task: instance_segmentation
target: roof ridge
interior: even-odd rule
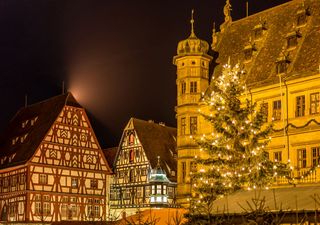
[[[247,16],[231,22],[230,26],[232,26],[232,25],[247,19],[258,15],[261,14],[265,13],[269,11],[271,11],[277,8],[284,7],[282,6],[291,4],[295,3],[295,5],[297,1],[303,2],[305,0],[289,0],[289,1],[276,6],[274,6],[272,7],[258,12]]]

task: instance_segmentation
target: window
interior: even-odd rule
[[[280,151],[278,152],[274,152],[274,161],[277,162],[281,162],[282,160],[282,152]]]
[[[244,56],[246,61],[248,61],[252,59],[253,51],[253,49],[251,48],[246,48],[244,51]]]
[[[134,134],[130,134],[129,139],[129,145],[133,145],[134,143]]]
[[[98,187],[98,181],[95,179],[91,179],[90,182],[90,187],[93,189],[97,189]]]
[[[182,162],[181,164],[182,178],[181,182],[184,183],[185,183],[186,177],[186,162]]]
[[[197,117],[190,117],[190,134],[196,134],[197,132]]]
[[[296,47],[298,43],[297,38],[298,40],[298,36],[297,35],[294,35],[287,37],[287,48],[292,48]]]
[[[263,27],[261,26],[257,26],[259,27],[254,28],[254,37],[256,40],[262,38],[263,34]]]
[[[273,120],[277,121],[281,120],[281,100],[275,100],[277,101],[273,101]]]
[[[261,106],[261,110],[263,114],[264,118],[264,122],[268,122],[268,103],[266,102],[264,103],[262,103]]]
[[[299,149],[297,150],[298,152],[298,168],[306,168],[307,164],[306,155],[306,149]]]
[[[45,174],[39,174],[39,184],[47,184],[47,175]]]
[[[38,215],[42,214],[41,200],[41,196],[40,195],[36,195],[35,198],[36,201],[34,207],[35,205],[35,207],[34,211],[36,215]]]
[[[311,148],[312,154],[312,166],[315,167],[319,165],[320,163],[320,147],[313,147]]]
[[[181,119],[181,135],[185,135],[186,133],[186,118],[184,117],[182,118]]]
[[[197,93],[197,82],[195,81],[191,81],[190,84],[190,93]]]
[[[129,151],[129,162],[132,163],[134,162],[134,151],[135,150],[131,149]]]
[[[50,215],[51,211],[50,197],[48,196],[43,196],[44,201],[43,206],[43,215]]]
[[[135,157],[137,162],[141,161],[140,160],[140,150],[138,149],[136,149],[136,152]]]
[[[161,185],[157,185],[157,189],[156,194],[162,194],[162,186]]]
[[[320,100],[319,96],[319,92],[315,93],[310,94],[310,114],[316,114],[320,113],[320,107],[319,100]]]
[[[277,62],[276,65],[276,73],[279,74],[285,73],[287,69],[287,61],[285,60],[281,60]]]
[[[184,82],[181,82],[181,94],[185,94],[186,92],[186,82],[182,81]]]
[[[77,188],[78,186],[78,179],[76,178],[72,178],[71,181],[72,188]]]
[[[100,216],[100,206],[99,205],[95,205],[94,208],[94,217],[97,218]]]
[[[11,183],[12,186],[16,186],[17,184],[17,176],[12,176],[11,179],[12,180]]]
[[[197,163],[192,161],[191,163],[190,161],[190,171],[193,172],[197,172]]]
[[[297,96],[296,99],[296,117],[300,117],[305,115],[305,96],[303,95],[301,96]]]
[[[20,184],[24,184],[26,180],[25,179],[25,174],[21,173],[23,174],[20,174]]]
[[[129,169],[129,182],[134,182],[135,180],[135,176],[134,169]]]

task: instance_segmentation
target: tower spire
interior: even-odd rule
[[[195,37],[194,28],[194,9],[192,9],[191,14],[191,21],[190,19],[191,27],[191,32],[190,37]]]

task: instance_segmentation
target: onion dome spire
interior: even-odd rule
[[[191,26],[191,32],[190,37],[196,37],[194,31],[194,9],[192,9],[191,14],[191,18],[190,22]]]
[[[205,41],[198,38],[197,37],[195,34],[194,29],[194,21],[195,23],[194,16],[194,11],[192,8],[191,14],[191,18],[190,22],[191,26],[191,32],[190,36],[186,39],[179,42],[178,46],[177,51],[178,56],[189,54],[194,55],[200,55],[207,54],[207,53],[209,49],[209,44]]]

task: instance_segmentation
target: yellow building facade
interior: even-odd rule
[[[320,2],[316,0],[293,0],[286,3],[233,22],[230,14],[231,6],[229,0],[227,0],[224,10],[225,21],[220,27],[220,32],[213,31],[211,48],[220,55],[215,60],[217,64],[212,75],[213,79],[221,74],[222,66],[230,60],[231,67],[240,62],[246,72],[245,77],[247,88],[247,97],[263,106],[267,114],[267,122],[274,122],[274,131],[271,142],[268,146],[269,159],[290,163],[295,177],[300,177],[295,182],[299,185],[306,184],[314,184],[320,181],[319,170],[317,169],[310,173],[310,169],[316,167],[320,161],[320,33],[317,29],[320,25]],[[208,54],[209,44],[195,36],[193,26],[194,22],[191,18],[191,33],[190,37],[178,43],[177,54],[172,61],[177,68],[177,102],[176,113],[178,133],[177,137],[178,155],[178,200],[181,205],[187,206],[191,191],[190,173],[197,169],[193,161],[195,155],[199,155],[198,148],[190,136],[202,135],[213,131],[211,125],[203,119],[199,112],[208,110],[199,103],[201,95],[210,93],[209,67],[212,57]],[[286,180],[278,180],[276,184],[280,187],[286,184]]]

